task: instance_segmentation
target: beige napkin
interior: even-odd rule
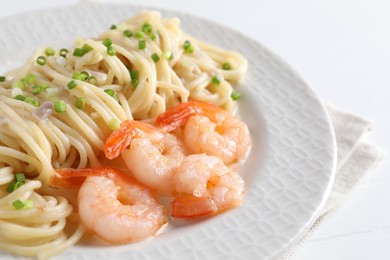
[[[383,157],[384,153],[381,149],[367,141],[366,138],[371,129],[371,125],[369,121],[358,116],[341,111],[330,104],[326,104],[330,116],[332,121],[336,137],[337,145],[337,167],[335,179],[328,201],[311,227],[298,243],[290,248],[279,260],[291,259],[294,255],[304,244],[310,236],[326,218],[332,212],[344,201],[362,177],[376,167]]]

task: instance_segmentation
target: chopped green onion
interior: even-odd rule
[[[39,86],[43,89],[47,89],[49,87],[48,83],[44,82],[41,83],[37,85]]]
[[[114,97],[115,93],[113,89],[106,89],[103,91],[109,95],[109,96]]]
[[[48,88],[48,84],[44,82],[44,83],[39,84],[32,87],[32,93],[35,94],[39,94],[44,90],[47,88]]]
[[[151,33],[150,36],[149,36],[152,41],[155,41],[157,37],[156,34],[157,33]]]
[[[7,187],[7,191],[8,193],[12,193],[15,189],[16,180],[15,182],[14,180],[10,182]]]
[[[221,82],[221,80],[219,76],[213,76],[211,81],[213,81],[211,82],[215,85],[219,85]]]
[[[146,41],[144,40],[140,40],[138,43],[138,48],[141,49],[141,50],[146,48]]]
[[[111,25],[110,29],[113,30],[117,29],[117,27],[114,23],[113,25]]]
[[[24,80],[24,82],[28,84],[32,84],[36,82],[37,78],[34,74],[30,73],[26,75],[23,80]]]
[[[16,182],[14,186],[14,190],[18,189],[18,188],[24,184],[25,183],[20,182]]]
[[[44,88],[40,85],[35,85],[37,86],[33,86],[32,89],[32,94],[36,95],[41,93],[43,89]]]
[[[114,47],[110,46],[107,47],[107,52],[109,56],[115,56],[116,55],[116,51]]]
[[[34,204],[32,200],[26,200],[24,203],[24,209],[32,209],[34,205]]]
[[[230,63],[226,62],[222,64],[222,69],[225,70],[231,70],[232,68]]]
[[[129,37],[133,36],[133,32],[131,30],[127,29],[128,30],[123,31],[123,34],[124,36],[129,38]]]
[[[88,83],[95,85],[97,84],[97,80],[96,77],[92,76],[90,76],[87,81],[88,81]]]
[[[237,91],[233,91],[231,95],[232,100],[236,101],[240,99],[241,97],[241,93]]]
[[[163,53],[163,55],[164,59],[168,60],[172,60],[174,57],[173,53],[171,51],[167,50],[166,49]]]
[[[136,88],[139,82],[139,71],[135,70],[130,72],[131,80],[131,84],[132,84],[134,88]]]
[[[152,60],[156,63],[160,60],[160,58],[157,53],[155,53],[151,55]]]
[[[6,77],[4,76],[0,76],[0,82],[2,82],[6,81]]]
[[[108,123],[108,127],[109,125],[110,129],[115,130],[120,128],[120,122],[117,118],[112,118]]]
[[[149,33],[152,31],[152,27],[151,24],[150,24],[146,22],[142,25],[142,30],[143,32],[148,34]]]
[[[135,37],[138,39],[144,39],[145,35],[144,32],[140,31],[136,31],[138,32],[135,32]]]
[[[84,72],[74,72],[73,75],[73,79],[84,81],[87,80],[87,79],[89,75],[87,72],[83,71]]]
[[[24,173],[18,172],[20,173],[16,173],[15,176],[16,181],[19,182],[25,183],[26,178],[25,177]]]
[[[23,208],[24,207],[24,203],[20,200],[17,200],[12,203],[12,204],[15,208],[16,209],[18,210]]]
[[[102,43],[103,43],[104,46],[108,47],[112,45],[112,40],[108,38],[105,38]]]
[[[89,73],[85,71],[82,71],[81,74],[83,76],[84,80],[87,80],[89,77]]]
[[[54,103],[54,108],[55,112],[59,113],[67,111],[66,110],[66,105],[65,101],[61,100],[55,100]]]
[[[86,102],[85,98],[82,97],[78,98],[75,102],[75,106],[79,109],[84,109],[86,104]]]
[[[186,53],[193,53],[194,49],[194,48],[190,41],[188,40],[186,40],[183,45],[183,47]]]
[[[93,51],[93,48],[87,44],[84,44],[81,49],[82,49],[83,53],[83,55],[91,51],[92,49]]]
[[[74,80],[70,81],[67,85],[68,89],[72,89],[76,87],[77,86],[77,82]]]
[[[19,80],[17,81],[12,84],[12,88],[18,88],[22,90],[26,89],[25,88],[25,83],[21,80]]]
[[[50,47],[49,47],[45,49],[45,52],[47,56],[53,56],[55,53],[55,49]]]
[[[24,174],[22,173],[16,173],[13,180],[8,184],[7,188],[7,192],[10,193],[14,191],[24,184],[26,180]]]
[[[85,56],[84,55],[92,50],[93,50],[93,48],[87,44],[85,44],[80,48],[75,48],[73,52],[73,55],[79,57]]]
[[[13,98],[20,101],[24,101],[25,100],[25,96],[18,94],[20,95],[17,95]]]
[[[61,50],[60,48],[59,55],[65,58],[68,52],[69,52],[66,48],[62,48]]]
[[[39,65],[43,65],[42,66],[46,64],[46,57],[42,56],[39,56],[36,61]]]
[[[73,55],[77,57],[82,57],[83,56],[82,53],[82,49],[80,48],[75,48],[73,52]]]
[[[24,103],[25,102],[32,105],[36,107],[39,107],[39,102],[35,99],[32,97],[27,97],[24,99]]]

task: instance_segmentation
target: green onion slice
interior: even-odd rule
[[[24,103],[25,102],[32,105],[36,107],[39,107],[39,102],[35,99],[32,97],[27,97],[24,99]]]
[[[83,56],[82,53],[82,49],[80,48],[75,48],[73,52],[73,55],[77,57],[82,57]]]
[[[18,182],[25,183],[26,178],[25,177],[24,173],[20,172],[18,173],[16,173],[15,176],[15,180]]]
[[[37,86],[33,86],[32,89],[32,94],[36,95],[41,93],[43,91],[43,87],[40,85],[35,85]]]
[[[73,75],[73,79],[84,81],[86,81],[89,76],[90,75],[86,72],[84,71],[82,72],[74,72]]]
[[[47,47],[45,50],[45,54],[48,56],[53,56],[55,53],[55,49],[50,47]]]
[[[90,76],[87,81],[88,81],[88,83],[95,85],[97,84],[97,78],[93,76]]]
[[[0,76],[0,82],[2,82],[6,81],[6,77],[4,76]]]
[[[39,56],[36,61],[38,64],[42,66],[46,64],[46,57],[42,56]]]
[[[87,44],[85,44],[80,48],[75,48],[73,52],[73,55],[78,57],[82,57],[83,56],[89,52],[93,50],[93,48]]]
[[[75,102],[75,106],[79,109],[84,109],[86,104],[86,99],[82,97],[78,98]]]
[[[59,113],[67,111],[66,110],[66,105],[65,101],[61,100],[55,100],[54,103],[54,108],[55,112]]]
[[[12,193],[15,189],[16,180],[15,182],[14,180],[10,182],[7,187],[7,191],[8,193]]]
[[[142,50],[146,48],[146,41],[144,40],[140,40],[138,43],[138,47],[141,51]]]
[[[81,74],[83,79],[84,79],[84,81],[88,79],[89,77],[89,73],[85,71],[83,71],[79,73]]]
[[[105,38],[103,41],[103,45],[107,47],[111,46],[112,44],[112,40],[108,38]]]
[[[109,56],[115,56],[116,55],[116,51],[114,47],[110,46],[107,47],[107,52]]]
[[[13,98],[20,101],[24,101],[26,97],[22,95],[18,94],[20,95],[18,95]]]
[[[227,62],[226,62],[222,64],[222,69],[225,70],[231,70],[232,68],[231,64]]]
[[[172,60],[174,57],[173,53],[171,51],[167,50],[166,49],[163,53],[163,55],[164,59],[168,60]]]
[[[194,49],[194,48],[190,41],[188,40],[186,40],[183,45],[183,47],[186,53],[193,53]]]
[[[150,24],[146,22],[142,25],[142,32],[143,32],[147,34],[151,32],[152,31],[152,27],[151,24]]]
[[[113,118],[108,122],[108,126],[111,128],[109,129],[116,130],[120,128],[120,122],[117,118]]]
[[[237,91],[233,91],[231,95],[232,100],[236,101],[240,99],[241,97],[241,93]]]
[[[160,58],[157,53],[155,53],[151,55],[152,60],[156,63],[160,60]]]
[[[28,84],[32,84],[36,82],[37,78],[37,76],[31,73],[30,73],[26,75],[23,80],[24,80],[24,82]]]
[[[59,55],[65,58],[68,52],[69,52],[66,48],[62,48],[61,50],[60,48]]]
[[[139,71],[135,70],[134,70],[130,72],[131,79],[131,83],[134,88],[136,88],[139,82]]]
[[[32,200],[26,200],[24,203],[24,209],[32,209],[34,205],[34,204]]]
[[[16,209],[18,210],[23,208],[24,207],[24,203],[20,200],[17,200],[12,203],[12,204],[15,208]]]
[[[114,97],[115,93],[113,89],[106,89],[103,91],[109,95],[109,96]]]
[[[15,81],[12,85],[12,88],[18,88],[22,90],[26,89],[25,88],[25,83],[21,80],[17,80],[19,81]]]
[[[137,31],[136,33],[135,31],[135,37],[138,39],[144,39],[145,35],[145,33],[141,31]]]
[[[211,81],[213,81],[211,82],[215,85],[219,85],[221,82],[221,80],[219,76],[213,76]]]
[[[68,89],[72,89],[76,87],[77,86],[77,82],[74,80],[70,81],[67,85]]]
[[[124,36],[129,38],[133,36],[133,32],[131,30],[127,29],[128,30],[123,31],[123,34]]]
[[[150,36],[149,36],[152,41],[155,41],[157,37],[156,34],[157,33],[151,33]]]

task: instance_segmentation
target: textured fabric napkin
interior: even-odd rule
[[[324,207],[320,212],[318,217],[310,228],[297,244],[290,248],[279,260],[291,259],[295,254],[304,244],[310,236],[326,218],[332,212],[344,201],[361,178],[378,164],[383,157],[384,153],[381,149],[364,139],[371,130],[371,123],[365,119],[342,111],[330,104],[326,104],[335,132],[337,144],[337,168],[334,183],[328,201]]]

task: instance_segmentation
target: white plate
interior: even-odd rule
[[[333,180],[335,167],[335,139],[328,116],[318,98],[294,71],[276,56],[257,42],[223,26],[190,15],[169,11],[161,11],[165,17],[178,16],[182,21],[182,26],[185,31],[205,41],[240,52],[249,59],[249,70],[245,80],[239,88],[243,95],[240,101],[240,113],[252,132],[253,147],[242,172],[247,184],[247,192],[243,206],[211,218],[184,226],[176,227],[151,240],[123,246],[101,247],[76,246],[60,255],[57,259],[219,259],[275,259],[300,238],[314,220],[320,208],[326,200]],[[87,5],[83,5],[33,12],[0,20],[0,29],[2,36],[0,40],[0,73],[22,63],[38,46],[49,45],[59,48],[70,46],[77,36],[89,37],[98,36],[112,24],[117,23],[143,9],[142,7],[126,6]],[[0,253],[0,257],[12,258],[8,255]]]

